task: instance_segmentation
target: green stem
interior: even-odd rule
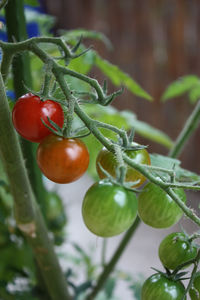
[[[13,54],[9,52],[9,49],[8,51],[4,51],[2,55],[1,67],[1,71],[4,82],[6,83],[10,68],[13,58]]]
[[[98,279],[97,283],[90,295],[86,298],[86,300],[90,300],[94,299],[97,294],[105,283],[107,279],[112,272],[129,242],[131,238],[135,232],[138,227],[139,223],[140,225],[140,221],[139,217],[137,217],[134,223],[125,234],[121,242],[117,248],[109,263],[105,266],[103,271],[99,278]]]
[[[200,251],[199,249],[197,256],[196,255],[196,260],[195,260],[193,269],[191,275],[190,280],[187,287],[185,291],[185,296],[186,296],[192,286],[197,270],[200,258]],[[185,299],[183,296],[183,300]]]
[[[199,100],[193,111],[186,122],[183,128],[174,144],[173,148],[170,150],[169,155],[169,156],[173,158],[178,157],[183,149],[185,144],[188,140],[194,131],[197,127],[199,123],[200,119],[200,102]]]
[[[0,4],[0,10],[5,7],[8,1],[9,0],[2,0]]]
[[[105,238],[103,238],[103,242],[101,254],[101,266],[104,268],[105,267],[106,257],[107,241],[107,239]]]
[[[25,85],[31,88],[32,84],[32,80],[30,66],[30,59],[29,54],[27,51],[14,56],[10,50],[9,48],[3,51],[3,57],[2,64],[1,68],[4,75],[4,81],[6,78],[9,70],[9,66],[13,57],[12,68],[14,87],[16,98],[18,98],[22,95],[26,93]],[[9,0],[9,1],[5,9],[6,24],[8,39],[12,44],[13,39],[23,42],[27,37],[26,23],[24,11],[24,0]],[[25,159],[29,177],[33,190],[39,203],[43,213],[45,216],[45,203],[46,191],[43,182],[41,173],[37,165],[35,160],[35,156],[36,148],[34,144],[26,140],[22,139],[21,140],[23,155]]]
[[[194,240],[200,238],[200,233],[195,233],[193,234],[189,237],[188,242],[190,243]]]
[[[17,224],[22,233],[26,236],[33,251],[48,290],[50,296],[52,300],[66,300],[70,299],[65,278],[60,267],[56,256],[54,252],[52,243],[49,239],[47,230],[42,217],[35,200],[27,174],[18,138],[11,122],[10,113],[5,91],[2,75],[0,73],[0,141],[1,139],[0,148],[0,155],[10,184],[11,190],[14,200],[14,204],[15,216]]]

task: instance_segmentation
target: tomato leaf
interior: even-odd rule
[[[76,30],[62,31],[61,30],[61,34],[68,40],[72,40],[80,38],[82,36],[83,38],[87,38],[100,40],[105,44],[108,49],[112,49],[113,48],[111,43],[110,41],[103,33],[92,30],[80,29],[74,29]]]
[[[165,91],[161,98],[161,99],[164,103],[165,101],[182,95],[189,91],[197,85],[199,85],[200,83],[200,81],[198,77],[194,75],[189,75],[182,77],[175,81],[171,84],[168,87]]]
[[[165,156],[158,154],[152,154],[150,155],[151,159],[151,165],[163,168],[170,170],[174,170],[175,172],[177,182],[178,181],[185,182],[189,182],[200,181],[200,175],[197,174],[188,170],[184,169],[180,167],[180,161],[176,159]],[[161,175],[164,176],[164,175],[163,171]],[[158,173],[157,170],[156,173]]]
[[[26,5],[35,6],[39,6],[39,1],[37,0],[24,0],[24,4]]]
[[[189,93],[189,97],[190,101],[192,104],[198,101],[200,97],[200,81],[199,84],[197,84],[194,88],[193,87]]]
[[[137,133],[141,136],[158,143],[164,146],[169,149],[172,147],[173,143],[173,142],[169,136],[160,130],[152,126],[145,122],[138,120],[137,119],[135,115],[130,111],[126,110],[128,111],[122,111],[121,114],[126,120],[129,125],[129,126],[134,127],[136,133]]]
[[[75,71],[83,74],[87,74],[91,69],[91,68],[95,61],[95,52],[91,50],[90,50],[83,55],[75,59],[73,59],[70,61],[69,68]],[[80,50],[80,52],[85,50],[85,48],[81,47]],[[77,55],[79,53],[78,51]]]
[[[96,54],[95,61],[96,66],[109,78],[114,85],[119,86],[123,85],[124,86],[135,95],[137,96],[145,99],[151,101],[153,100],[151,96],[145,91],[141,88],[139,84],[135,81],[127,74],[119,69],[116,65],[112,64],[106,60],[101,58],[98,54]]]

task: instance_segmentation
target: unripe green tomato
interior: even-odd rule
[[[105,237],[111,237],[119,234],[123,232],[129,228],[133,223],[137,215],[137,199],[134,192],[128,190],[121,186],[112,183],[105,180],[103,180],[96,183],[90,187],[85,196],[83,202],[82,209],[82,213],[83,219],[85,223],[89,230],[98,236]]]
[[[48,222],[49,228],[50,230],[54,231],[61,230],[64,226],[66,224],[67,220],[63,205],[62,200],[59,195],[55,192],[54,191],[50,191],[49,193],[48,191],[45,199],[46,201],[46,214]]]
[[[180,265],[196,257],[197,253],[197,246],[196,246],[191,242],[189,240],[184,233],[180,232],[176,232],[170,234],[163,239],[159,247],[159,257],[163,265],[167,268],[173,270]]]
[[[169,195],[158,186],[150,182],[143,189],[139,194],[138,201],[138,212],[141,219],[146,224],[155,228],[166,228],[170,227],[178,222],[182,216],[184,212],[180,208]],[[182,189],[174,188],[173,190],[180,198],[185,204],[186,198],[184,191]]]
[[[109,151],[105,148],[102,148],[102,149],[99,153],[96,160],[96,166],[97,172],[100,178],[102,179],[106,178],[106,176],[101,169],[99,165],[113,177],[115,178],[116,176],[117,161],[115,155]],[[151,164],[150,159],[150,157],[146,149],[143,149],[139,150],[126,150],[125,153],[135,162],[142,164],[150,165]],[[146,180],[146,178],[139,172],[133,168],[127,165],[127,170],[125,180],[127,182],[131,182],[138,181],[138,183],[134,184],[133,187],[138,187],[142,185]]]
[[[185,289],[183,285],[180,281],[175,281],[171,279],[166,278],[164,275],[158,273],[149,277],[144,283],[142,287],[141,298],[141,300],[183,300],[184,292],[185,294]]]
[[[192,288],[189,291],[189,293],[191,300],[200,300],[200,272],[197,272],[195,278],[193,282]]]

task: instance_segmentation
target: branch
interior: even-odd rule
[[[197,127],[199,123],[200,119],[200,101],[198,101],[192,113],[189,117],[185,124],[176,141],[172,149],[170,150],[169,155],[170,157],[174,158],[181,154],[183,147],[190,137],[194,131]]]

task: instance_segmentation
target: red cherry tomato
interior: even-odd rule
[[[15,128],[20,135],[24,138],[32,142],[37,142],[39,143],[52,132],[42,123],[41,118],[48,125],[53,128],[49,122],[47,118],[48,117],[60,127],[62,127],[64,122],[64,114],[62,108],[60,104],[50,100],[41,101],[39,97],[30,93],[28,93],[18,99],[13,109],[12,116],[13,123]]]
[[[39,145],[37,151],[37,162],[43,174],[48,178],[53,181],[57,183],[69,183],[74,181],[80,178],[88,168],[89,160],[89,154],[86,146],[82,141],[78,139],[66,138],[61,137],[51,134],[44,139]]]

